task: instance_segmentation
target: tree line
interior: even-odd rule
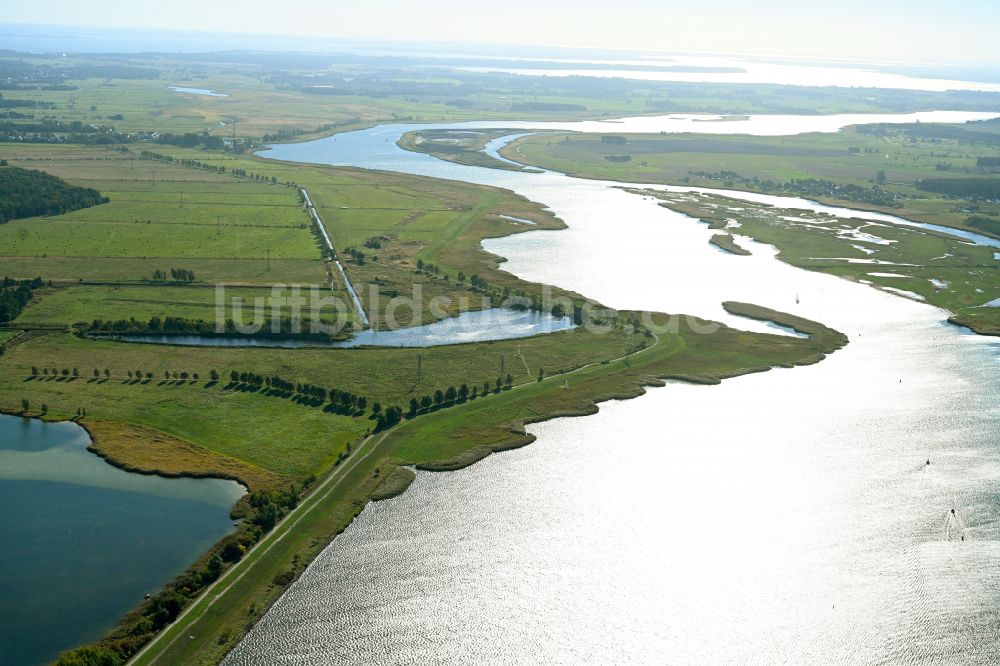
[[[55,215],[106,203],[110,200],[95,189],[74,186],[59,178],[41,171],[24,169],[12,166],[0,167],[0,224],[11,220],[42,215]]]
[[[878,183],[869,188],[852,183],[838,183],[830,180],[809,178],[801,179],[794,179],[784,182],[755,177],[746,177],[732,171],[723,170],[718,172],[689,171],[689,175],[723,182],[724,186],[730,188],[737,184],[763,192],[788,193],[809,197],[826,197],[842,199],[858,203],[898,208],[902,206],[900,200],[906,198],[901,193],[885,190],[877,185],[886,183],[885,171],[877,171],[872,181]],[[685,177],[683,182],[689,182],[689,178]]]
[[[406,418],[412,418],[420,414],[424,414],[430,411],[453,406],[471,400],[512,389],[513,379],[512,375],[508,374],[504,378],[498,377],[492,382],[488,380],[483,382],[481,389],[479,384],[474,384],[470,387],[466,382],[457,387],[453,385],[444,390],[440,389],[420,398],[412,397],[409,402],[409,408],[406,414]],[[544,371],[539,371],[538,382],[544,378]]]
[[[170,277],[172,281],[176,282],[191,283],[195,281],[195,275],[193,271],[188,269],[176,269],[172,268],[170,271]],[[157,268],[152,275],[152,281],[157,282],[167,282],[167,274]]]
[[[270,391],[274,394],[297,395],[314,402],[317,406],[329,403],[330,410],[339,413],[357,416],[366,414],[370,400],[365,396],[333,387],[325,387],[309,383],[293,382],[276,374],[266,375],[252,372],[232,370],[230,374],[231,387],[245,386],[258,390]],[[372,405],[374,414],[381,412],[381,405],[377,402]]]
[[[182,159],[148,150],[142,150],[139,158],[173,163],[190,168],[195,168],[222,174],[229,174],[237,177],[246,178],[267,183],[278,184],[276,176],[268,177],[264,175],[250,172],[242,168],[232,167],[228,169],[223,165],[216,165],[192,159]],[[287,181],[283,185],[294,186],[293,182]]]
[[[975,199],[1000,199],[1000,178],[934,178],[919,180],[916,184],[917,188],[921,190],[956,197]]]
[[[307,330],[294,331],[294,322],[291,317],[271,318],[264,318],[259,321],[255,331],[247,332],[239,330],[235,321],[231,318],[226,319],[220,332],[217,322],[173,316],[154,316],[147,320],[138,320],[134,318],[113,320],[97,318],[91,321],[80,333],[124,335],[198,335],[208,337],[219,336],[268,337],[299,338],[328,341],[333,338],[327,333],[314,333]]]
[[[42,287],[44,283],[40,277],[29,280],[18,280],[6,277],[0,283],[0,323],[7,323],[17,318],[31,299],[33,295],[33,291]]]

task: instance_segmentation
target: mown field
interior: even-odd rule
[[[7,273],[18,276],[44,275],[46,280],[61,281],[93,280],[139,282],[150,279],[157,269],[167,273],[174,268],[192,270],[200,283],[229,282],[266,284],[284,280],[320,284],[325,275],[320,252],[310,228],[310,222],[294,188],[146,159],[105,148],[0,144],[0,158],[24,168],[41,170],[102,192],[111,202],[58,216],[20,219],[0,226],[0,253]]]
[[[256,158],[190,149],[157,147],[159,155],[173,159],[143,159],[140,154],[93,147],[0,145],[0,157],[20,166],[43,170],[71,181],[99,189],[112,200],[107,204],[60,216],[19,220],[0,226],[0,249],[5,273],[18,277],[41,276],[62,286],[81,281],[112,284],[116,289],[103,291],[93,283],[65,295],[43,294],[52,303],[27,309],[23,321],[35,323],[74,322],[103,318],[193,315],[204,311],[210,292],[154,292],[148,282],[155,272],[180,268],[194,271],[196,285],[218,284],[265,286],[274,284],[333,285],[337,296],[348,302],[335,271],[325,264],[296,187],[284,186],[288,181],[307,188],[376,327],[385,325],[383,314],[394,297],[420,295],[416,308],[393,308],[397,326],[432,321],[431,299],[446,298],[445,310],[454,314],[463,302],[470,308],[481,308],[486,297],[498,302],[504,291],[534,289],[497,268],[496,259],[480,250],[479,239],[525,230],[526,226],[500,217],[506,215],[535,220],[540,228],[559,228],[562,224],[538,205],[508,192],[417,177],[400,177],[363,171],[292,165]],[[470,287],[471,276],[479,275],[494,285],[495,294]],[[226,172],[181,165],[179,160],[193,160]],[[104,298],[107,304],[88,315],[83,311]],[[352,248],[365,252],[364,260],[354,259],[347,251]],[[144,290],[120,291],[130,283],[146,285]],[[434,272],[417,270],[421,262],[435,265]],[[232,175],[233,171],[257,175],[257,180]]]
[[[563,223],[539,205],[509,191],[420,177],[309,165],[298,165],[251,157],[167,147],[159,147],[158,152],[180,159],[197,159],[207,164],[251,171],[280,182],[291,181],[307,189],[332,238],[334,246],[375,327],[386,326],[384,314],[395,296],[412,296],[417,288],[421,295],[419,321],[426,323],[434,319],[428,304],[437,296],[448,300],[447,311],[455,313],[462,298],[470,309],[479,309],[491,295],[493,303],[501,299],[505,290],[538,293],[539,287],[524,282],[498,268],[497,258],[481,250],[480,239],[537,229],[562,229]],[[500,297],[472,287],[470,282],[473,274],[483,278]],[[407,308],[395,312],[397,325],[418,323]],[[504,214],[537,222],[533,227],[503,218]],[[365,253],[363,262],[350,256],[350,248]],[[434,265],[437,271],[419,270],[421,263]]]
[[[288,299],[296,295],[306,300],[302,311],[308,311],[311,297],[321,305],[320,313],[326,321],[335,315],[333,307],[317,300],[331,295],[328,289],[307,290],[287,288],[251,287],[246,288],[201,286],[133,285],[98,285],[86,284],[44,289],[37,295],[37,301],[17,318],[17,324],[27,326],[59,324],[66,325],[92,321],[95,317],[107,320],[116,320],[134,318],[145,321],[153,317],[178,317],[195,320],[215,321],[220,311],[224,320],[230,318],[247,323],[252,323],[256,314],[262,310],[267,317],[273,316],[273,297]],[[288,317],[293,311],[286,301],[277,309],[281,316]],[[337,319],[348,320],[353,317],[348,311],[337,312]],[[261,310],[255,309],[258,302],[266,305]]]
[[[504,148],[500,154],[521,163],[551,169],[582,177],[633,182],[684,185],[790,193],[797,191],[762,189],[761,181],[784,183],[798,179],[816,179],[868,189],[876,186],[896,197],[897,207],[868,204],[854,200],[838,201],[855,207],[891,212],[916,220],[968,229],[967,220],[973,214],[996,218],[1000,230],[1000,207],[994,203],[950,198],[920,190],[915,186],[920,179],[959,177],[998,177],[994,169],[977,167],[977,158],[1000,156],[1000,123],[975,123],[960,125],[942,125],[941,136],[911,127],[895,128],[887,126],[876,132],[850,127],[838,133],[771,137],[756,137],[744,135],[615,135],[623,143],[604,141],[601,134],[542,134],[518,139]],[[813,198],[836,201],[836,195],[819,196]]]

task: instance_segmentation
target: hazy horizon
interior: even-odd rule
[[[254,47],[272,51],[281,40],[297,40],[285,47],[337,40],[368,42],[494,47],[549,47],[613,51],[715,54],[909,64],[999,65],[1000,59],[992,45],[992,30],[1000,21],[1000,7],[976,0],[958,0],[945,9],[925,0],[910,2],[888,0],[876,6],[857,0],[843,0],[833,14],[798,2],[779,0],[751,6],[731,0],[718,0],[709,7],[673,6],[642,0],[623,0],[611,11],[604,5],[570,3],[565,0],[551,0],[543,5],[522,0],[510,0],[501,6],[485,5],[470,6],[453,0],[436,0],[414,10],[401,0],[378,0],[360,5],[332,7],[316,0],[288,0],[277,14],[270,3],[225,1],[212,3],[177,0],[168,6],[147,6],[113,0],[82,5],[64,0],[18,4],[6,8],[3,25],[9,28],[101,29],[179,31],[227,41],[260,37],[270,40]]]

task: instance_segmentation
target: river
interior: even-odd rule
[[[597,415],[531,425],[538,442],[450,474],[421,474],[401,497],[369,506],[316,560],[229,656],[225,664],[593,663],[979,664],[1000,661],[1000,492],[1000,343],[947,324],[941,310],[827,275],[804,271],[775,260],[773,248],[741,240],[753,256],[739,257],[713,250],[705,225],[605,183],[547,172],[536,174],[467,167],[396,149],[395,138],[412,126],[386,126],[297,145],[276,146],[269,157],[395,170],[507,187],[547,206],[569,225],[567,230],[529,232],[484,243],[488,250],[508,258],[503,268],[522,277],[578,291],[612,307],[662,310],[712,317],[746,329],[754,325],[725,315],[722,300],[744,300],[813,318],[849,334],[851,344],[817,365],[731,379],[712,387],[671,383],[633,401],[605,403]],[[744,123],[698,123],[694,129],[780,133],[782,120],[772,117]],[[786,132],[834,130],[829,116],[790,120]],[[657,127],[656,119],[640,119],[636,126]],[[626,120],[618,131],[635,131]]]
[[[0,414],[0,664],[30,666],[52,662],[61,651],[98,639],[112,629],[123,615],[142,602],[145,593],[155,593],[232,529],[229,511],[245,490],[236,482],[212,479],[172,479],[128,473],[112,466],[85,448],[91,443],[87,432],[75,423],[49,423]]]

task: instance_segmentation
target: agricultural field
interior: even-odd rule
[[[138,282],[150,279],[156,270],[191,269],[199,282],[227,281],[264,284],[288,278],[307,283],[320,283],[325,276],[321,254],[310,228],[310,222],[294,188],[146,159],[137,155],[98,147],[16,146],[0,144],[0,157],[15,166],[45,171],[73,183],[97,189],[111,202],[57,216],[19,219],[0,226],[0,256],[7,271],[13,275],[45,275],[47,280],[60,281],[94,280]]]
[[[252,53],[201,55],[47,55],[10,53],[0,56],[0,74],[23,74],[25,65],[38,67],[40,84],[52,71],[63,76],[59,85],[26,85],[4,92],[5,97],[40,106],[15,108],[24,118],[0,119],[13,135],[43,120],[77,126],[90,135],[90,127],[111,128],[118,133],[206,133],[219,139],[233,135],[264,141],[308,138],[383,122],[430,122],[496,119],[565,120],[689,112],[709,114],[899,112],[935,109],[992,110],[1000,106],[1000,94],[982,94],[973,99],[960,93],[870,89],[825,89],[765,84],[725,84],[664,82],[595,77],[539,77],[492,71],[468,71],[460,67],[488,65],[487,61],[418,59],[391,66],[354,54],[291,57]],[[214,94],[174,91],[172,87],[210,91]],[[413,63],[425,68],[415,74]]]
[[[437,296],[448,300],[447,312],[455,313],[462,298],[472,310],[503,300],[504,293],[538,293],[538,285],[530,285],[499,269],[497,259],[481,249],[480,239],[537,229],[562,229],[563,223],[539,205],[506,191],[426,178],[311,165],[294,165],[251,157],[167,147],[157,151],[175,159],[197,159],[206,165],[248,171],[279,182],[291,181],[307,190],[328,231],[336,250],[375,327],[385,325],[383,314],[392,297],[413,295],[417,286],[422,294],[419,321],[425,323],[434,320],[428,304]],[[400,311],[396,323],[406,326],[418,321],[406,311]],[[471,279],[475,274],[490,283],[489,289],[472,288]],[[525,225],[503,216],[532,220],[536,225]],[[351,249],[365,254],[363,259],[352,254]],[[423,264],[430,264],[435,270],[421,270]],[[556,295],[567,295],[556,289]]]
[[[308,300],[314,292],[297,288],[294,292],[290,287],[224,287],[220,290],[214,287],[174,285],[85,284],[43,289],[36,295],[37,301],[20,315],[15,322],[26,327],[44,325],[70,325],[90,322],[96,317],[106,320],[135,319],[143,321],[153,318],[179,317],[185,319],[211,321],[232,318],[247,324],[254,322],[255,302],[267,303],[266,316],[272,316],[271,297],[288,298],[299,296]],[[279,306],[279,316],[286,317],[291,316],[291,306],[285,302]],[[321,312],[325,320],[332,318],[334,313],[331,306]],[[329,288],[316,291],[316,300],[329,294]],[[350,313],[340,312],[337,319],[351,318]]]

